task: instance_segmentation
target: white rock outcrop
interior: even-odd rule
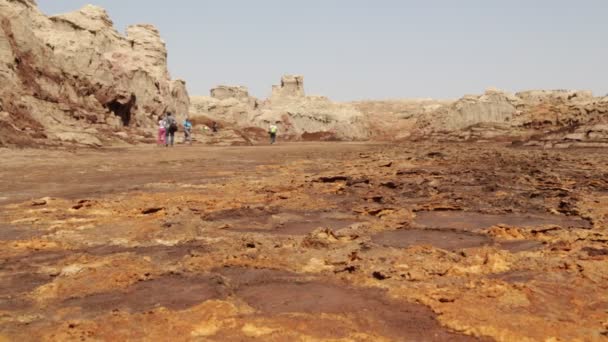
[[[270,100],[276,103],[279,102],[287,102],[294,98],[301,98],[305,97],[304,82],[303,76],[299,75],[284,75],[281,79],[281,85],[272,85],[272,94]]]
[[[369,129],[362,113],[352,104],[343,104],[332,102],[328,98],[319,96],[306,96],[304,90],[303,76],[297,76],[287,75],[282,77],[280,85],[273,86],[272,96],[263,102],[248,95],[247,87],[219,86],[211,90],[211,96],[196,96],[191,99],[191,115],[224,122],[240,129],[257,128],[256,132],[265,131],[270,124],[277,124],[281,137],[296,140],[321,140],[325,139],[346,140],[363,140],[369,138]]]
[[[124,36],[117,32],[105,10],[96,6],[88,5],[77,11],[49,18],[40,12],[33,0],[0,0],[0,111],[8,113],[8,118],[0,119],[0,145],[18,145],[69,141],[85,144],[100,144],[116,130],[153,127],[158,116],[166,111],[171,111],[182,115],[187,113],[189,106],[189,98],[184,81],[171,81],[167,68],[167,51],[158,31],[151,25],[135,25],[128,28]]]
[[[517,100],[513,95],[497,90],[492,89],[487,91],[482,96],[466,96],[446,108],[447,110],[442,123],[444,125],[441,129],[450,131],[457,130],[482,123],[507,123],[511,121],[516,114],[517,110],[516,108]]]
[[[282,136],[294,140],[393,140],[412,139],[483,140],[493,139],[512,140],[525,140],[544,134],[542,145],[560,144],[568,147],[574,143],[592,146],[606,143],[605,131],[601,130],[602,124],[608,124],[608,99],[596,98],[589,91],[543,90],[526,91],[513,94],[490,87],[483,95],[467,95],[457,100],[410,99],[340,103],[333,102],[323,96],[305,96],[303,77],[286,75],[281,80],[281,84],[275,86],[269,99],[260,101],[250,96],[246,88],[222,86],[212,89],[210,97],[193,97],[191,113],[214,120],[219,120],[244,132],[250,128],[259,137],[270,124],[277,124]]]

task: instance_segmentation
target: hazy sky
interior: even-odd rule
[[[282,73],[304,74],[307,93],[327,96],[337,100],[425,97],[456,98],[469,93],[479,93],[491,86],[511,91],[542,88],[588,89],[599,95],[608,94],[608,0],[513,0],[505,1],[477,0],[175,0],[38,0],[40,8],[47,14],[57,14],[77,9],[90,2],[106,8],[120,32],[129,24],[150,23],[158,27],[169,49],[169,67],[173,77],[186,79],[190,95],[207,95],[211,87],[220,84],[247,85],[254,96],[268,97],[272,84],[278,84]]]

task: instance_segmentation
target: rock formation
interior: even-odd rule
[[[101,8],[88,5],[78,11],[48,18],[39,11],[33,0],[0,0],[0,113],[0,145],[22,145],[56,144],[62,141],[88,145],[97,145],[120,138],[115,132],[120,130],[152,127],[158,115],[168,111],[185,114],[189,106],[189,99],[184,81],[172,81],[167,70],[167,51],[158,31],[151,25],[137,25],[128,27],[125,37],[117,32],[106,12]]]
[[[219,86],[211,90],[211,96],[204,96],[192,97],[190,113],[196,118],[204,118],[221,122],[230,127],[255,133],[252,138],[260,138],[270,124],[277,124],[282,139],[299,140],[363,140],[369,138],[369,129],[362,113],[351,104],[341,104],[332,102],[328,98],[319,96],[306,96],[304,90],[303,76],[282,76],[281,84],[273,86],[272,94],[269,99],[261,101],[253,97],[249,96],[247,88],[240,86]]]
[[[183,80],[171,80],[167,68],[167,51],[158,31],[150,25],[136,25],[128,27],[124,36],[117,32],[104,9],[89,5],[75,12],[49,17],[42,14],[33,0],[0,0],[0,142],[0,146],[92,145],[149,142],[157,117],[168,110],[181,116],[190,113],[199,122],[219,122],[222,127],[231,130],[225,139],[214,139],[218,143],[242,144],[262,139],[270,123],[279,125],[281,139],[298,140],[376,140],[437,139],[462,141],[492,139],[517,140],[529,145],[548,147],[593,146],[608,146],[607,118],[608,98],[596,98],[589,91],[535,90],[512,94],[491,88],[482,95],[468,95],[456,101],[417,100],[369,101],[338,103],[321,96],[307,96],[304,87],[304,76],[284,75],[279,85],[272,86],[272,96],[262,101],[250,96],[246,87],[219,86],[211,90],[210,96],[192,98],[192,106]]]
[[[352,103],[363,115],[368,124],[370,137],[375,140],[399,140],[406,139],[410,137],[419,130],[419,117],[433,113],[440,109],[453,103],[453,101],[449,100],[419,99],[400,99],[394,100],[357,101]]]
[[[605,128],[608,123],[608,97],[596,98],[590,91],[544,90],[532,90],[513,94],[496,89],[488,89],[483,95],[467,95],[457,100],[412,99],[342,103],[333,102],[325,97],[305,95],[302,76],[283,76],[280,85],[274,85],[270,99],[261,101],[250,96],[245,87],[220,86],[211,90],[211,97],[194,97],[192,101],[191,114],[221,121],[226,125],[242,130],[255,128],[251,141],[262,136],[261,132],[271,123],[278,124],[284,138],[295,140],[380,140],[431,139],[465,141],[491,140],[522,141],[529,145],[551,147],[585,146],[589,147],[608,146],[608,132]]]
[[[304,85],[303,76],[299,75],[286,75],[282,77],[280,85],[273,85],[272,90],[271,100],[275,102],[283,101],[287,101],[293,98],[300,98],[305,97]]]
[[[529,141],[528,144],[547,147],[594,146],[608,146],[603,130],[604,124],[608,123],[608,101],[604,98],[597,98],[589,91],[543,90],[533,90],[513,94],[490,88],[482,95],[468,95],[456,101],[423,101],[361,102],[357,104],[367,118],[378,117],[378,112],[386,112],[382,118],[390,123],[392,128],[379,126],[374,136],[392,139],[406,138],[456,140],[464,141],[473,140],[501,139],[515,141]],[[399,137],[397,131],[406,132]]]
[[[599,98],[593,97],[589,92],[566,92],[561,91],[540,99],[534,98],[534,104],[527,107],[521,125],[534,130],[534,135],[527,141],[526,145],[541,146],[548,148],[587,147],[608,147],[608,97]]]
[[[211,89],[210,93],[212,98],[220,100],[231,99],[249,99],[249,93],[247,88],[242,86],[230,87],[232,86],[218,86],[218,87]]]

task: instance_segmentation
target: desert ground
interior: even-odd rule
[[[504,45],[508,39],[497,39],[501,59],[554,66],[549,82],[519,68],[508,83],[490,72],[475,86],[468,76],[485,72],[469,58],[455,58],[453,47],[463,46],[465,55],[480,56],[468,47],[472,36],[458,34],[467,44],[445,43],[446,54],[468,77],[460,78],[429,65],[433,77],[423,80],[408,70],[424,67],[410,62],[410,50],[427,60],[427,49],[411,48],[409,38],[380,36],[389,49],[372,49],[382,62],[348,63],[353,69],[345,79],[340,73],[311,73],[316,86],[308,90],[303,74],[283,74],[285,68],[311,72],[311,61],[333,62],[339,45],[324,46],[319,54],[302,46],[290,50],[279,44],[299,38],[290,34],[280,40],[245,32],[275,45],[276,51],[247,39],[245,55],[231,53],[224,44],[239,47],[238,40],[222,39],[216,23],[199,31],[190,28],[191,22],[165,13],[153,24],[139,7],[116,26],[106,9],[92,5],[49,16],[32,0],[0,0],[0,341],[356,341],[608,341],[608,97],[602,89],[601,69],[586,64],[598,40],[579,33],[572,42],[592,44],[560,55],[542,44],[563,40],[564,25],[552,6],[540,7],[557,27],[530,23],[558,36],[534,43],[548,58],[510,58],[522,55]],[[175,39],[231,57],[208,65],[207,55],[187,51],[195,65],[181,67],[194,86],[168,72]],[[169,125],[168,112],[176,115],[180,137],[191,118],[196,143],[169,148],[155,146],[156,136]],[[447,94],[442,87],[476,92],[449,99],[400,97],[424,92],[423,82],[432,95]],[[249,59],[250,48],[259,47],[273,69],[252,77],[259,61]],[[168,26],[167,18],[189,24],[177,39],[152,25]],[[477,89],[486,85],[552,85],[561,89]],[[484,47],[483,66],[507,71]],[[386,55],[399,41],[408,46],[407,58]],[[493,24],[484,19],[482,27],[488,37],[503,37],[509,26],[500,25],[500,34],[486,32]],[[270,147],[267,132],[272,125],[278,128],[280,143]],[[347,94],[351,102],[336,101],[331,94],[316,94],[315,89]],[[581,10],[590,8],[578,5],[566,11],[570,26]],[[252,26],[236,19],[232,10],[226,20],[232,28]],[[397,30],[391,18],[391,33],[426,32],[421,28]],[[299,20],[288,28],[308,30],[308,20]],[[598,89],[562,89],[562,85],[594,86]],[[386,80],[372,82],[369,73],[383,74]],[[515,14],[526,16],[525,7],[513,6]],[[581,81],[554,78],[572,73]],[[370,94],[351,90],[357,82]],[[267,20],[274,25],[284,34],[280,20]],[[584,63],[573,63],[573,55],[583,56]],[[237,57],[241,70],[227,62]],[[545,37],[526,30],[526,37]],[[434,10],[427,23],[438,21]],[[380,63],[391,68],[377,73]],[[203,72],[202,64],[218,70]],[[369,1],[370,10],[383,8]],[[246,16],[261,22],[254,12]],[[208,42],[201,31],[214,37]],[[443,74],[448,82],[433,78]]]
[[[327,143],[315,142],[243,147],[179,146],[172,149],[152,146],[63,150],[1,149],[0,157],[0,341],[118,340],[284,341],[600,341],[608,339],[608,156],[603,149],[541,150],[500,143]]]

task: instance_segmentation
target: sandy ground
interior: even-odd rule
[[[346,143],[296,143],[253,147],[179,146],[173,149],[150,147],[68,151],[46,150],[0,150],[0,341],[55,341],[59,340],[342,341],[599,341],[608,340],[608,154],[601,150],[530,150],[489,143],[465,144],[416,143],[397,145]]]

